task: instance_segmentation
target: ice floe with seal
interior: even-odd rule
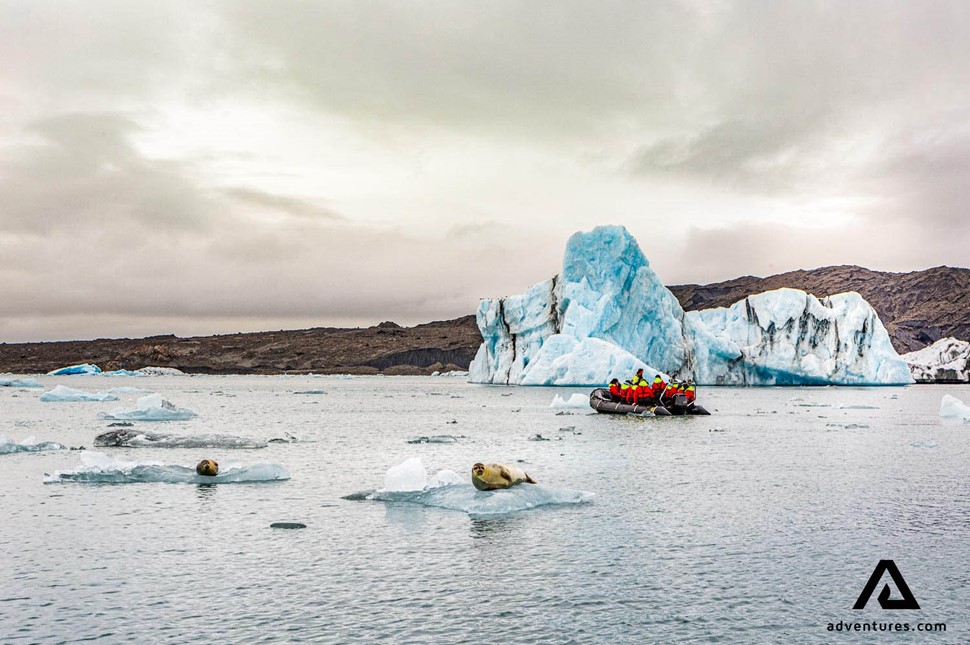
[[[252,483],[283,481],[291,478],[285,467],[277,464],[259,463],[249,465],[235,464],[222,467],[216,476],[197,475],[196,467],[162,463],[157,461],[133,460],[123,457],[112,457],[100,452],[85,452],[81,455],[81,465],[75,470],[56,471],[53,475],[45,475],[44,483],[57,483],[66,482],[108,484],[135,483],[182,483],[205,484]]]
[[[443,470],[428,479],[423,463],[420,458],[411,458],[402,463],[389,469],[385,476],[384,487],[364,495],[359,494],[349,495],[344,499],[362,499],[394,503],[405,503],[465,512],[472,517],[503,515],[548,506],[575,505],[591,502],[594,493],[576,490],[547,488],[541,485],[518,485],[507,489],[480,491],[475,488],[468,479],[451,470]]]
[[[268,445],[266,441],[229,435],[209,434],[202,434],[185,436],[172,434],[148,432],[126,428],[104,432],[96,436],[94,442],[95,447],[119,447],[180,448],[194,449],[199,448],[232,449],[257,449],[264,448]]]
[[[964,421],[970,421],[970,407],[954,396],[948,394],[943,396],[939,414],[941,418],[948,419],[961,419]]]
[[[0,375],[0,387],[23,388],[38,388],[43,386],[34,378],[25,378],[15,377],[11,374]]]
[[[68,446],[52,441],[45,441],[37,442],[34,436],[29,436],[18,443],[0,434],[0,455],[53,451],[68,450]]]
[[[167,400],[162,398],[159,394],[155,393],[137,399],[135,409],[116,408],[108,412],[100,412],[97,419],[116,421],[163,421],[188,420],[199,416],[194,411],[184,408],[179,408]]]
[[[41,395],[39,400],[43,402],[95,402],[118,401],[119,397],[114,394],[107,392],[100,392],[94,393],[62,385],[58,385]]]

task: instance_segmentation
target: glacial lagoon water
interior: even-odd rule
[[[97,392],[122,385],[150,389],[200,416],[189,421],[135,424],[153,432],[288,440],[259,449],[98,448],[110,458],[188,467],[209,456],[226,468],[275,463],[290,479],[233,484],[44,482],[82,465],[78,451],[0,454],[0,642],[322,642],[326,643],[967,642],[970,638],[970,480],[967,467],[970,424],[942,422],[937,413],[944,393],[970,402],[970,386],[912,386],[904,388],[701,388],[699,398],[715,415],[689,418],[626,418],[552,409],[551,400],[588,389],[478,386],[447,377],[42,377],[40,389],[0,388],[0,435],[92,448],[94,436],[109,429],[96,415],[119,402],[42,403],[38,396],[58,384]],[[430,475],[445,468],[466,476],[475,461],[507,461],[526,469],[544,488],[593,492],[589,501],[486,516],[415,503],[366,500],[355,494],[382,487],[387,469],[418,456]],[[851,609],[877,563],[893,559],[922,609],[882,610],[874,594],[864,611]],[[946,622],[943,634],[832,633],[825,627],[838,621]],[[275,522],[300,522],[304,530],[270,529]],[[409,438],[455,436],[456,441],[408,442]],[[122,394],[122,406],[131,407],[139,394]]]

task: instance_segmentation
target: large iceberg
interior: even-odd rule
[[[100,374],[102,370],[97,365],[89,364],[79,364],[53,370],[47,373],[50,375],[55,376],[74,375],[83,375]]]
[[[634,239],[623,227],[608,226],[573,235],[567,243],[562,273],[529,289],[524,295],[482,300],[476,316],[484,340],[469,370],[469,381],[480,383],[541,385],[600,385],[614,378],[624,380],[641,367],[649,375],[694,379],[701,384],[750,385],[802,384],[905,384],[913,382],[906,365],[896,353],[874,309],[855,292],[819,299],[798,290],[784,289],[751,296],[728,308],[686,313],[672,292],[663,286]]]
[[[925,348],[903,355],[902,359],[908,364],[912,374],[917,382],[970,382],[970,343],[950,337],[939,340]]]

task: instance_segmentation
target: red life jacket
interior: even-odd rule
[[[619,384],[610,384],[609,387],[610,394],[614,397],[619,398],[623,398]]]

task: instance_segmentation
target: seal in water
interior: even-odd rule
[[[488,464],[476,463],[472,468],[472,483],[477,489],[482,491],[508,488],[518,483],[536,483],[531,477],[520,468],[499,464]]]
[[[197,464],[196,471],[199,476],[214,476],[218,475],[219,469],[217,462],[211,459],[204,459]]]

